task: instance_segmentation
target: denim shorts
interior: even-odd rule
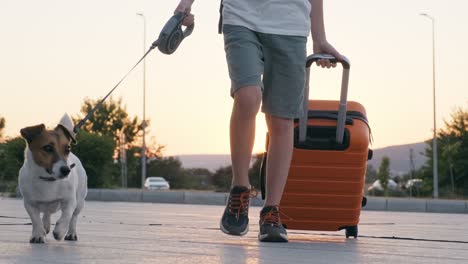
[[[259,86],[262,90],[262,112],[277,117],[290,119],[299,118],[302,113],[302,106],[304,93],[305,81],[306,46],[307,38],[302,36],[291,36],[259,33],[242,26],[229,25],[225,24],[223,28],[224,40],[226,56],[231,82],[231,97],[241,88],[248,86]]]

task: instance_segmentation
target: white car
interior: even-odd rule
[[[147,177],[144,185],[146,189],[151,190],[166,190],[170,189],[170,187],[169,182],[168,182],[162,177]]]
[[[421,179],[411,179],[410,181],[409,179],[405,185],[406,188],[408,189],[413,187],[417,188],[421,188],[423,184],[423,180]]]

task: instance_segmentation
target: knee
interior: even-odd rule
[[[254,117],[258,113],[262,99],[262,94],[260,88],[256,86],[249,86],[239,89],[234,95],[234,105],[235,111],[243,116],[248,117]]]
[[[294,123],[292,119],[281,118],[272,116],[267,116],[268,128],[271,135],[271,136],[275,136],[288,135],[292,133],[294,128]]]

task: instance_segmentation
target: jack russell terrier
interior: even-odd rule
[[[19,172],[19,188],[24,200],[24,206],[32,221],[32,236],[29,243],[44,243],[46,234],[50,231],[51,214],[61,210],[61,215],[56,224],[53,233],[54,238],[59,241],[63,239],[71,241],[77,241],[76,225],[78,216],[84,205],[87,189],[87,175],[80,161],[71,151],[71,143],[76,143],[76,136],[73,130],[73,124],[71,119],[66,113],[54,130],[47,130],[43,124],[20,129],[21,135],[27,142],[24,163]],[[39,213],[43,213],[42,220]]]

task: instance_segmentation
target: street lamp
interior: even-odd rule
[[[143,62],[143,122],[142,126],[143,132],[142,144],[141,157],[141,167],[142,165],[141,174],[141,187],[143,190],[146,177],[146,145],[145,141],[146,135],[146,59],[144,59]],[[143,20],[143,54],[145,54],[146,50],[146,18],[143,13],[137,13],[136,15],[141,17]]]
[[[436,118],[436,102],[435,79],[435,18],[426,13],[422,13],[419,15],[426,17],[431,20],[432,24],[432,46],[433,68],[433,198],[437,199],[439,197],[438,188],[438,179],[437,156],[437,141]]]

